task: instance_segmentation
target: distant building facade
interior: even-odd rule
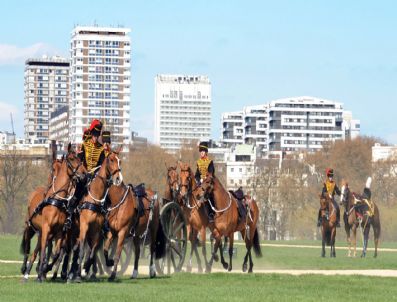
[[[69,106],[64,106],[51,113],[50,117],[49,126],[49,137],[50,141],[56,140],[57,144],[62,146],[66,146],[69,142],[69,130],[68,126],[69,120]]]
[[[190,75],[157,75],[155,78],[155,124],[154,141],[162,148],[172,151],[179,150],[185,142],[203,140],[209,140],[211,131],[211,84],[208,76]]]
[[[33,58],[26,60],[25,64],[24,85],[24,135],[26,143],[33,144],[44,144],[48,143],[49,135],[49,124],[50,114],[59,108],[68,105],[70,93],[69,80],[69,61],[64,58],[58,57],[47,58],[47,56],[40,59]]]
[[[351,112],[345,111],[342,104],[327,100],[311,97],[305,97],[290,98],[275,100],[269,103],[257,106],[249,106],[238,112],[223,113],[222,118],[222,136],[221,140],[224,146],[231,146],[241,144],[252,144],[256,145],[261,156],[265,157],[282,152],[307,151],[311,152],[322,148],[323,142],[332,141],[349,137],[353,138],[359,135],[360,131],[360,120],[353,120]]]
[[[70,48],[71,58],[71,101],[69,109],[69,132],[70,140],[74,143],[80,143],[83,131],[93,119],[97,118],[103,121],[105,129],[111,131],[113,144],[122,144],[126,150],[130,139],[130,109],[131,77],[131,50],[130,29],[126,28],[98,27],[94,26],[76,26],[72,32]]]

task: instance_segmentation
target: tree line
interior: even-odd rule
[[[299,153],[286,155],[281,164],[278,159],[257,159],[255,163],[255,172],[248,189],[258,203],[261,209],[259,230],[263,239],[312,239],[318,235],[316,224],[320,193],[325,176],[325,169],[329,167],[334,168],[335,180],[339,186],[343,180],[347,182],[354,192],[362,193],[367,176],[372,176],[372,198],[379,206],[381,215],[383,240],[397,240],[397,235],[394,231],[397,226],[397,220],[393,217],[397,209],[397,159],[392,158],[386,161],[372,163],[372,147],[376,142],[386,144],[377,138],[367,137],[359,137],[351,140],[331,142],[324,145],[322,150],[314,153]],[[23,159],[17,151],[11,150],[0,157],[0,233],[20,233],[25,220],[28,196],[37,186],[47,186],[50,172],[50,156],[46,162],[34,163]],[[169,154],[157,146],[149,145],[132,149],[122,157],[122,170],[125,181],[134,184],[145,183],[146,187],[156,190],[161,196],[165,189],[167,167],[177,165],[178,161],[188,162],[195,172],[195,162],[199,156],[196,144],[185,144],[177,154]],[[225,171],[216,174],[225,185]],[[338,238],[344,239],[343,226],[338,232]],[[343,206],[340,211],[343,215]]]

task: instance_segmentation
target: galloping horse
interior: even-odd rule
[[[196,256],[199,272],[203,271],[200,257],[197,250],[197,244],[198,246],[197,238],[198,232],[200,235],[202,250],[202,255],[203,255],[206,267],[206,272],[209,272],[211,268],[207,260],[206,249],[206,227],[210,227],[209,220],[204,208],[194,197],[192,193],[197,186],[193,172],[187,163],[180,162],[180,197],[178,201],[183,209],[188,225],[188,229],[189,239],[191,243],[191,247],[190,256],[187,268],[187,271],[191,271],[192,267],[192,256],[194,251]],[[213,222],[212,224],[212,230],[213,228]],[[222,252],[220,256],[223,256]]]
[[[361,257],[365,257],[367,248],[370,226],[372,225],[374,232],[374,238],[375,248],[374,257],[377,257],[377,252],[381,230],[380,217],[379,210],[376,204],[373,201],[374,208],[372,213],[370,213],[368,205],[360,199],[358,198],[357,194],[351,192],[347,184],[344,184],[341,189],[341,200],[345,207],[345,212],[344,216],[346,233],[349,244],[349,257],[351,254],[351,249],[352,243],[354,248],[353,256],[356,257],[356,231],[359,226],[362,228],[363,236],[363,248]],[[352,235],[351,237],[350,230],[352,230]]]
[[[81,279],[81,271],[84,254],[85,243],[87,242],[91,251],[87,262],[86,271],[88,272],[95,259],[95,256],[100,239],[101,232],[104,221],[104,214],[103,203],[105,202],[108,192],[110,184],[120,186],[123,180],[119,163],[121,163],[117,155],[120,149],[116,152],[112,151],[103,162],[94,178],[88,186],[88,190],[82,200],[82,204],[79,206],[80,210],[79,224],[80,228],[79,236],[73,249],[76,253],[79,248],[79,263],[78,263],[76,280],[78,283]],[[74,267],[77,259],[74,259],[72,267]],[[92,276],[95,279],[95,270]]]
[[[56,244],[56,252],[53,261],[56,262],[61,253],[61,244],[63,243],[64,235],[63,228],[66,217],[66,203],[73,196],[76,183],[81,176],[85,171],[80,160],[75,152],[69,143],[66,157],[58,168],[57,173],[54,177],[50,187],[46,192],[43,188],[39,188],[30,195],[28,206],[28,217],[27,226],[25,230],[23,240],[21,245],[25,245],[27,251],[29,238],[31,234],[31,229],[39,232],[40,265],[38,271],[38,281],[42,281],[44,276],[47,271],[47,260],[45,251],[51,240],[55,240]],[[34,252],[32,258],[25,272],[25,279],[27,279],[36,256]]]
[[[320,211],[322,219],[322,252],[320,256],[325,257],[326,252],[325,251],[325,245],[331,246],[330,257],[336,257],[335,247],[336,227],[336,209],[331,198],[328,194],[320,194]]]
[[[226,191],[216,177],[208,173],[200,188],[199,186],[193,193],[196,197],[202,201],[205,199],[209,202],[216,215],[214,221],[215,226],[213,234],[216,240],[213,253],[209,263],[212,265],[214,258],[221,243],[222,236],[229,237],[229,260],[228,271],[232,271],[232,261],[234,237],[234,232],[239,231],[244,239],[245,240],[247,252],[245,256],[245,261],[243,265],[243,272],[246,268],[246,261],[249,256],[250,264],[248,272],[252,273],[253,265],[251,253],[251,248],[253,247],[257,257],[261,257],[261,252],[257,227],[257,223],[259,216],[259,210],[255,201],[252,198],[249,203],[249,208],[246,220],[239,221],[238,207],[236,198],[231,193]],[[212,203],[211,198],[213,197],[214,205]]]
[[[150,238],[150,262],[149,266],[150,274],[150,278],[155,277],[156,273],[153,261],[154,253],[157,259],[162,257],[165,252],[165,236],[163,232],[161,224],[159,222],[159,204],[156,193],[150,190],[135,189],[130,185],[126,185],[123,183],[119,186],[112,185],[109,190],[110,206],[107,210],[110,230],[107,237],[104,247],[104,253],[107,266],[114,266],[109,281],[115,280],[117,267],[120,257],[125,239],[129,232],[134,231],[133,236],[135,257],[134,268],[131,278],[137,278],[138,274],[138,266],[140,254],[140,246],[142,241],[145,245],[145,239]],[[108,251],[114,236],[117,236],[117,247],[114,260],[108,259]],[[143,206],[143,212],[139,218],[139,198],[142,198]],[[143,188],[141,185],[137,188]]]

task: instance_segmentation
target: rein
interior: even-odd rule
[[[217,210],[212,204],[210,199],[208,199],[209,204],[213,211],[217,213],[221,213],[226,211],[231,207],[232,201],[231,195],[229,191],[228,193],[229,197],[229,202],[228,206],[221,210]]]

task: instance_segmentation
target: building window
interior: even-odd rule
[[[233,172],[234,172],[234,168],[231,168],[230,171]]]

